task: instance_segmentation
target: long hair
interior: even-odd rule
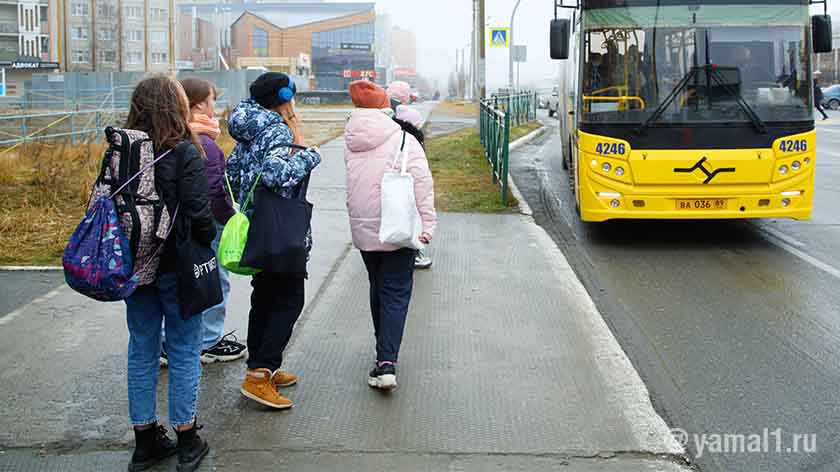
[[[131,99],[130,108],[125,128],[143,131],[149,135],[157,152],[177,147],[183,140],[190,140],[196,147],[202,158],[206,158],[200,142],[189,127],[190,112],[185,92],[180,84],[171,77],[164,75],[154,75],[144,79],[136,86]]]
[[[215,99],[218,98],[217,90],[214,84],[210,81],[199,78],[191,77],[180,81],[189,102],[189,107],[191,108],[204,102],[211,96]]]

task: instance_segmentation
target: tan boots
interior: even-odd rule
[[[277,387],[284,387],[294,385],[297,381],[297,377],[292,374],[284,373],[277,371],[273,373],[268,369],[247,369],[244,382],[240,390],[244,396],[266,406],[276,409],[283,410],[291,408],[294,404],[291,400],[278,393]]]

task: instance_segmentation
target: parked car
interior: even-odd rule
[[[835,84],[823,89],[823,98],[822,105],[832,110],[840,110],[840,84]]]

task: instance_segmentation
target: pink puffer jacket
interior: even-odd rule
[[[354,245],[362,251],[392,251],[400,249],[394,246],[380,243],[379,238],[381,203],[380,187],[383,174],[397,170],[391,165],[402,141],[403,133],[399,125],[378,109],[355,109],[351,115],[345,129],[345,159],[347,175],[347,202]],[[433,235],[437,224],[433,182],[424,150],[413,136],[406,135],[407,170],[414,177],[417,206],[423,222],[424,232]]]

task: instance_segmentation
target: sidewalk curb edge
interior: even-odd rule
[[[528,216],[533,216],[533,211],[516,185],[509,171],[508,173],[507,179],[508,181],[508,186],[512,193],[519,203],[519,213]],[[539,137],[549,129],[543,125],[538,129],[519,139],[509,145],[509,154]]]
[[[44,272],[63,271],[63,267],[59,266],[0,266],[0,272]]]

